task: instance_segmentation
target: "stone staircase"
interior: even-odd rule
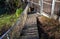
[[[25,26],[22,31],[20,38],[21,39],[39,39],[38,31],[37,27],[36,16],[32,15],[28,15],[27,22],[26,20]]]

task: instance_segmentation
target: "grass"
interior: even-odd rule
[[[16,21],[22,12],[23,11],[22,8],[20,8],[16,10],[16,13],[9,15],[5,14],[0,16],[0,32],[5,31],[3,30],[4,28],[7,29],[13,25]],[[0,34],[1,36],[1,32]]]

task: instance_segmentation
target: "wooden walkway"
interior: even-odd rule
[[[38,16],[37,13],[34,13],[34,14],[28,14],[27,19],[25,25],[21,33],[20,38],[19,39],[59,39],[60,36],[57,34],[57,35],[55,34],[55,31],[59,31],[55,29],[58,29],[58,25],[60,24],[56,21],[52,19],[52,21],[49,21],[50,19],[45,17],[45,18],[42,16]],[[58,37],[56,38],[56,36]],[[41,22],[41,25],[40,22]],[[48,19],[46,20],[46,19]],[[38,18],[38,19],[37,19]],[[49,22],[48,21],[49,21]],[[50,22],[51,22],[51,23]],[[50,23],[50,24],[49,23]]]
[[[26,21],[25,26],[22,31],[20,39],[39,39],[38,31],[36,18],[37,16],[37,14],[28,14],[27,20]]]

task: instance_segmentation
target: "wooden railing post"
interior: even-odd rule
[[[40,6],[41,4],[40,9],[40,14],[43,13],[43,0],[40,0]]]
[[[56,0],[52,0],[52,5],[51,14],[51,18],[53,18],[54,12],[55,4]]]

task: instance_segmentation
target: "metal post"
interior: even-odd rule
[[[30,6],[30,0],[26,0],[28,1],[28,6]]]
[[[43,0],[40,0],[40,6],[41,4],[40,9],[40,14],[43,13]]]
[[[52,4],[51,15],[51,19],[53,17],[54,13],[55,4],[56,0],[52,0]]]
[[[0,39],[2,39],[1,36]]]
[[[9,39],[9,35],[7,33],[7,39]]]

